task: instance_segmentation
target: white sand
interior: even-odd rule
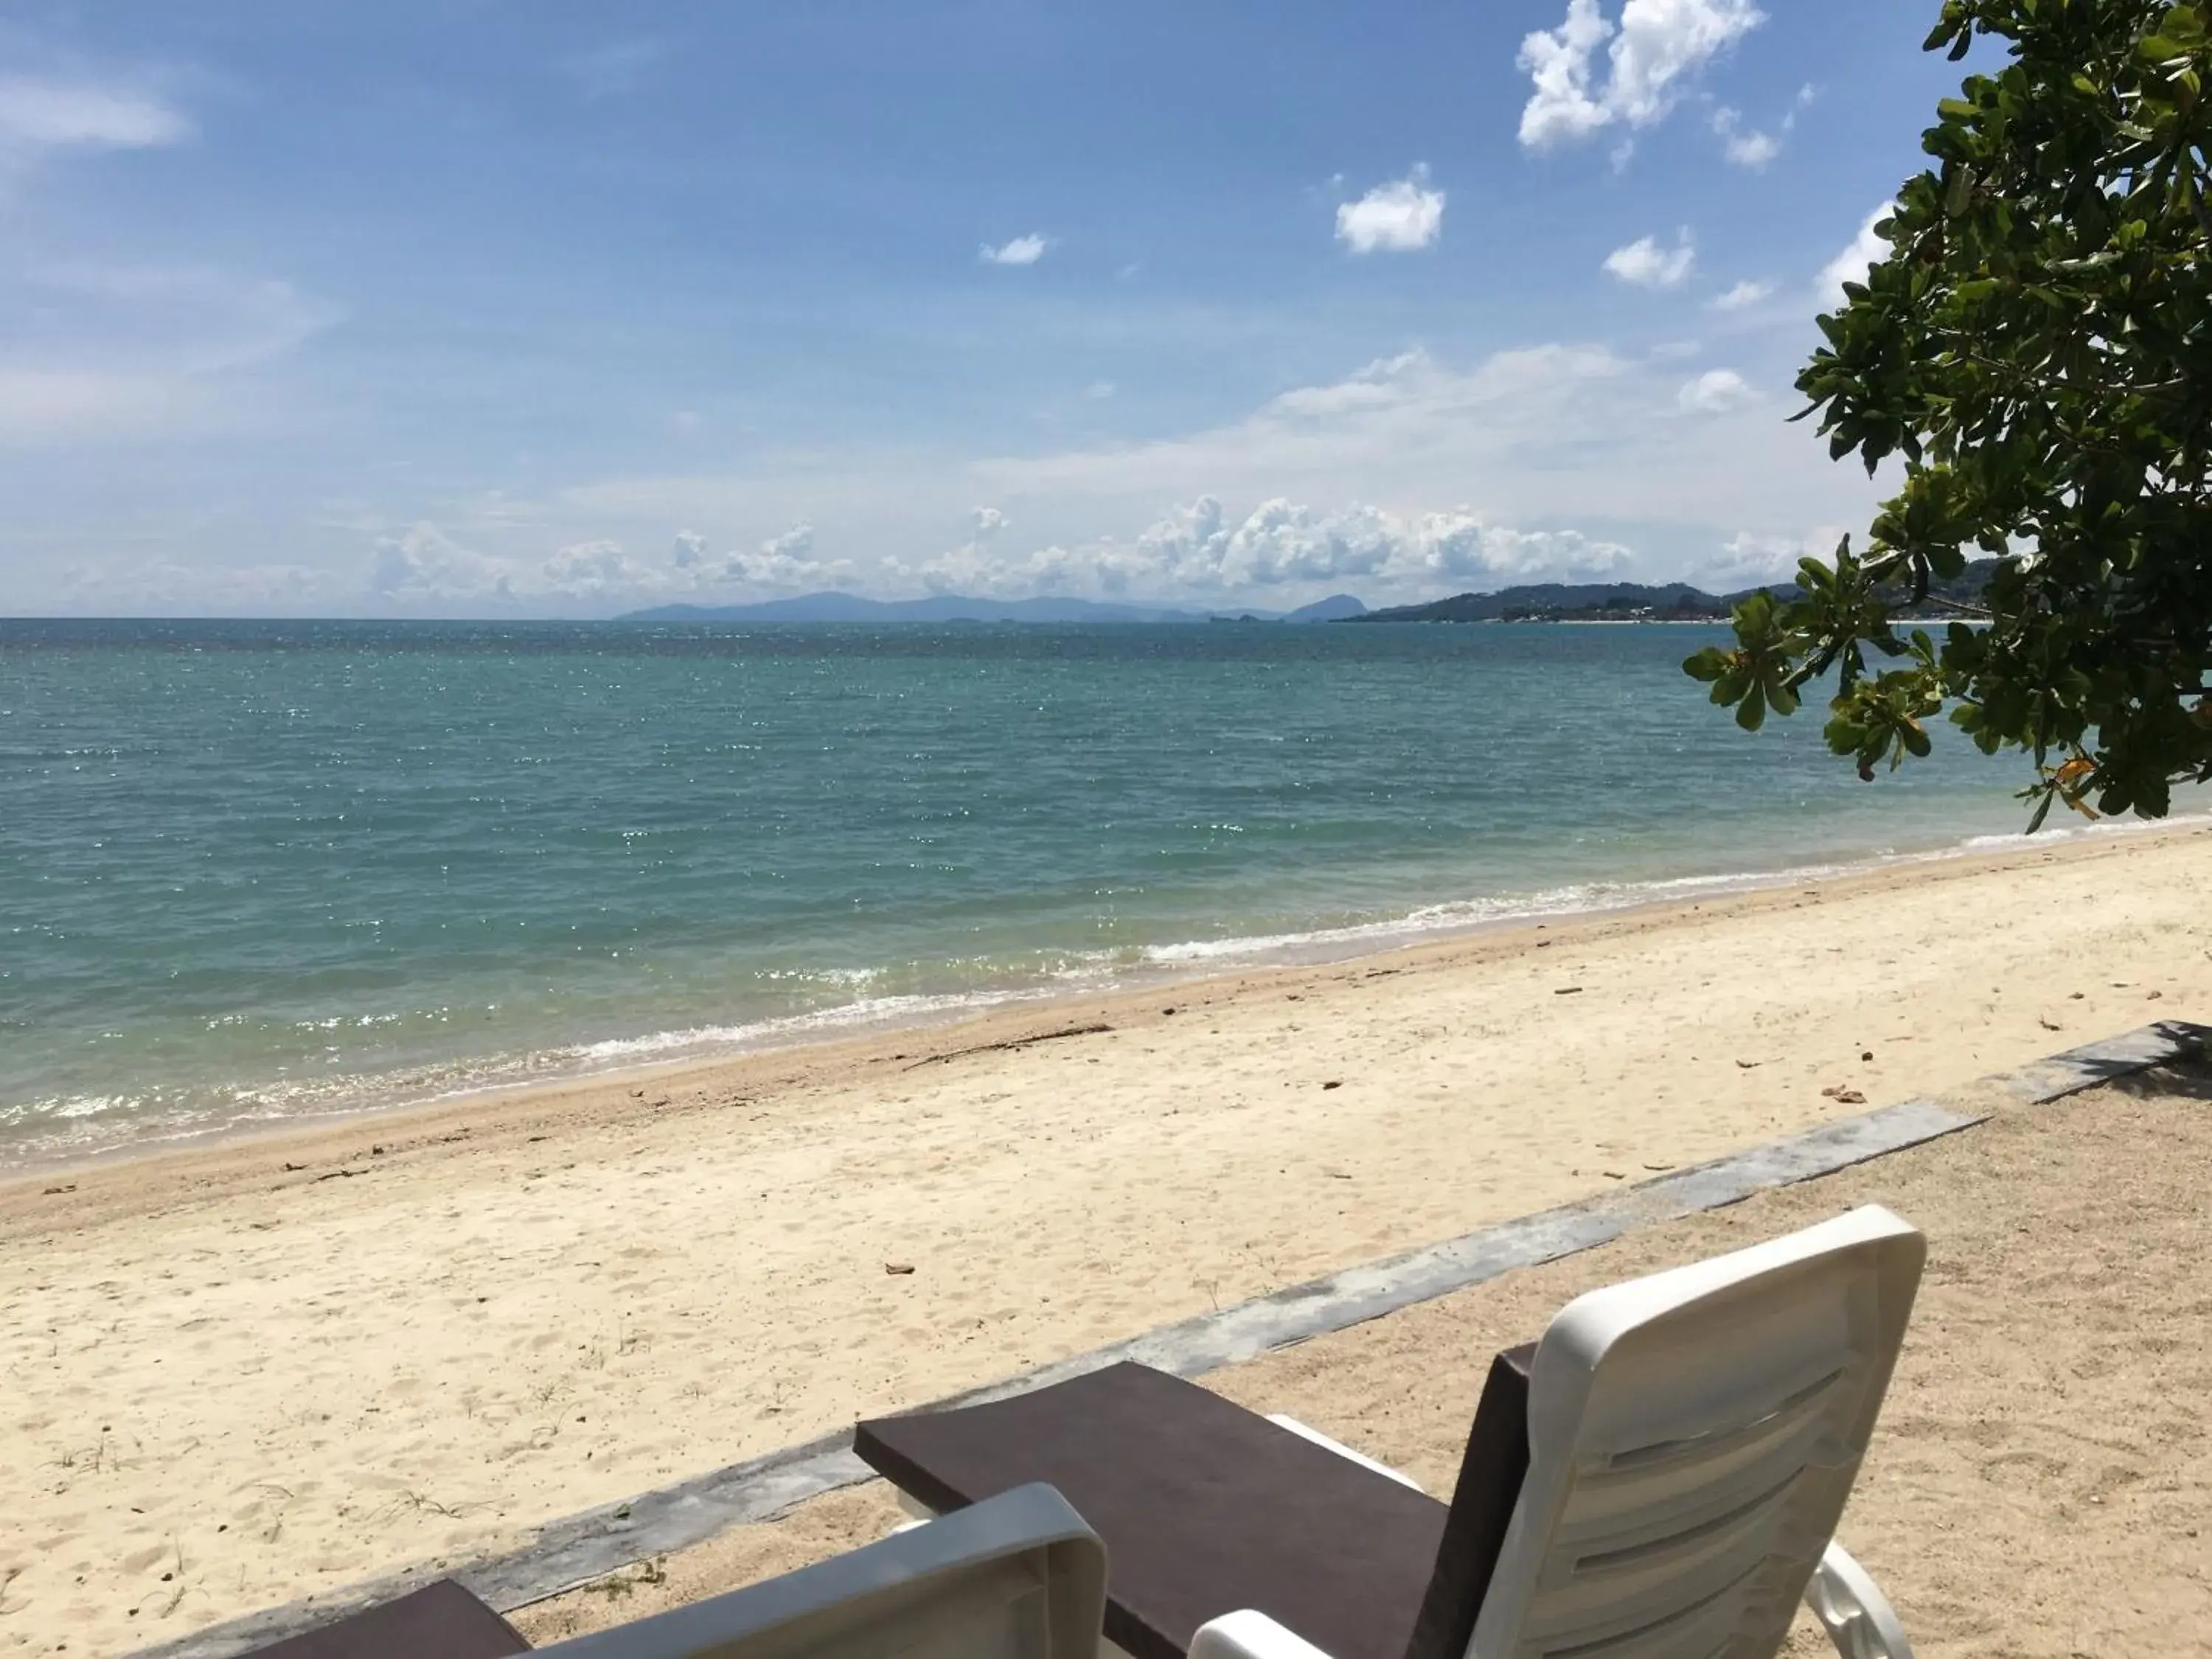
[[[1825,1088],[1899,1100],[2158,1018],[2212,1011],[2212,838],[2195,831],[2097,841],[1479,939],[1328,969],[1266,973],[700,1068],[323,1129],[0,1187],[0,1650],[112,1652],[411,1562],[500,1548],[541,1522],[1290,1283],[1863,1109]],[[1113,1030],[1010,1048],[956,1051],[1094,1020]]]

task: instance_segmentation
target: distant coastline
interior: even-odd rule
[[[1740,603],[1763,591],[1786,601],[1799,595],[1795,584],[1781,583],[1716,593],[1681,582],[1651,584],[1626,582],[1520,584],[1492,592],[1468,592],[1420,604],[1371,609],[1352,593],[1337,593],[1288,611],[1242,607],[1182,608],[1163,605],[1109,604],[1061,595],[1007,601],[951,594],[906,600],[879,600],[840,592],[824,592],[757,603],[714,606],[671,605],[626,613],[615,620],[629,623],[859,623],[1118,624],[1464,623],[1724,623]],[[1970,605],[1978,600],[1999,562],[1987,558],[1970,564],[1958,577],[1930,585],[1939,612],[1905,619],[1941,619],[1952,614],[1942,605]]]

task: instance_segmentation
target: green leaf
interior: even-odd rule
[[[1954,218],[1965,213],[1971,202],[1975,182],[1974,169],[1970,166],[1961,164],[1953,170],[1945,192],[1944,205],[1946,215]]]

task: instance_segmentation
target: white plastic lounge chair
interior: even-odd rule
[[[1919,1232],[1873,1206],[1782,1239],[1579,1297],[1556,1317],[1528,1360],[1510,1353],[1495,1363],[1449,1509],[1301,1425],[1264,1421],[1202,1391],[1133,1365],[963,1411],[863,1425],[855,1448],[909,1493],[938,1510],[982,1497],[1017,1468],[1053,1480],[1097,1528],[1113,1554],[1106,1635],[1143,1659],[1771,1659],[1802,1597],[1848,1659],[1908,1659],[1911,1650],[1893,1610],[1832,1535],[1868,1443],[1902,1341],[1925,1251]]]

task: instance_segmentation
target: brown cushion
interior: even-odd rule
[[[1201,1623],[1237,1608],[1257,1607],[1338,1659],[1407,1659],[1418,1626],[1426,1644],[1458,1641],[1428,1651],[1460,1659],[1504,1527],[1526,1464],[1525,1372],[1499,1360],[1485,1395],[1482,1458],[1472,1439],[1452,1510],[1192,1384],[1128,1362],[1023,1395],[956,1410],[863,1422],[855,1431],[855,1449],[867,1463],[940,1513],[1034,1480],[1054,1485],[1107,1544],[1109,1582],[1105,1635],[1138,1659],[1180,1659]],[[1487,1560],[1455,1559],[1439,1574],[1439,1547],[1447,1539],[1479,1551],[1489,1528]]]
[[[247,1659],[498,1659],[530,1651],[530,1644],[497,1613],[454,1581],[447,1578],[403,1597],[253,1651]]]

